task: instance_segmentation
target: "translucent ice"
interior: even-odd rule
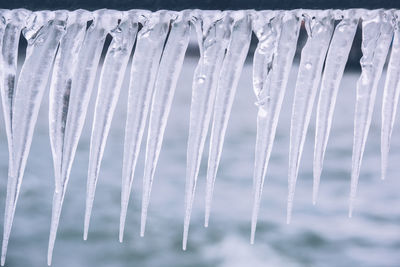
[[[264,181],[273,144],[280,111],[288,80],[296,48],[300,27],[300,18],[290,12],[285,12],[282,14],[273,14],[274,17],[262,16],[254,22],[256,35],[260,41],[255,52],[253,62],[253,85],[257,100],[258,111],[257,120],[257,133],[255,153],[254,184],[254,201],[252,214],[251,243],[254,243],[255,234],[257,221]]]
[[[183,250],[186,250],[187,239],[191,213],[195,190],[201,159],[203,152],[205,141],[209,126],[217,88],[220,71],[230,37],[233,19],[228,12],[208,11],[210,12],[203,12],[195,23],[200,50],[200,58],[193,77],[192,96],[190,115],[189,138],[188,137],[185,201],[185,211],[183,241]]]
[[[395,28],[390,59],[388,64],[387,73],[383,95],[382,111],[381,146],[381,178],[384,179],[386,175],[388,157],[392,132],[395,120],[396,114],[400,91],[400,16],[400,12],[396,10],[395,15],[396,22]]]
[[[351,184],[349,210],[349,217],[352,217],[353,208],[357,190],[358,181],[362,159],[372,117],[378,83],[382,73],[383,68],[391,41],[393,36],[393,28],[391,23],[392,15],[390,11],[378,10],[366,11],[362,16],[362,43],[361,47],[363,55],[360,61],[362,73],[357,83],[355,112],[354,123],[354,133],[353,146],[352,163]]]
[[[91,212],[101,163],[107,138],[110,128],[112,119],[119,95],[125,73],[135,40],[138,28],[138,20],[141,15],[141,11],[133,11],[129,12],[124,12],[120,24],[111,33],[113,38],[106,54],[100,78],[98,93],[96,101],[90,148],[89,164],[87,186],[86,205],[84,231],[84,239],[87,239]]]
[[[292,110],[292,114],[290,134],[289,163],[288,187],[287,217],[287,223],[290,223],[296,183],[299,169],[299,165],[313,106],[314,101],[320,81],[323,65],[329,44],[333,30],[334,21],[331,10],[318,12],[314,15],[311,11],[305,15],[305,26],[307,31],[308,37],[307,41],[302,51],[298,74],[296,83],[294,99]]]
[[[69,100],[73,76],[78,60],[79,52],[85,36],[87,22],[90,18],[90,13],[82,10],[79,10],[69,13],[66,28],[66,32],[61,40],[55,60],[54,64],[52,77],[50,85],[49,102],[49,134],[53,160],[55,180],[55,188],[53,196],[53,204],[48,253],[48,262],[50,263],[60,217],[62,202],[66,188],[66,183],[61,174],[65,126],[67,117]]]
[[[128,205],[135,168],[146,122],[151,99],[153,95],[155,81],[166,37],[169,29],[171,17],[171,13],[164,11],[148,14],[142,29],[138,32],[137,40],[132,63],[129,89],[125,135],[122,176],[121,202],[120,225],[119,239],[122,243]]]
[[[313,173],[314,177],[313,196],[313,204],[316,204],[323,161],[331,127],[336,100],[339,87],[347,61],[359,20],[359,13],[355,10],[343,11],[343,18],[337,25],[335,29],[327,55],[324,71],[322,78],[320,93],[317,107],[316,120],[315,145],[314,154],[314,166]]]
[[[142,209],[141,222],[141,236],[144,236],[148,208],[153,180],[156,167],[162,144],[162,142],[176,86],[181,70],[185,54],[190,38],[190,27],[191,11],[182,11],[173,21],[171,25],[171,29],[163,52],[156,80],[149,121],[149,127],[147,139],[146,154],[143,182]]]
[[[207,176],[207,182],[205,202],[205,226],[207,228],[210,214],[213,191],[224,140],[226,130],[233,102],[245,59],[247,55],[250,43],[252,30],[250,14],[245,11],[236,11],[229,14],[234,20],[231,37],[223,63],[219,79],[214,108],[214,112],[211,132]]]
[[[46,11],[40,11],[31,14],[23,33],[28,42],[25,62],[22,67],[13,101],[12,112],[12,152],[12,164],[10,168],[8,180],[4,228],[2,250],[1,264],[4,265],[8,242],[17,201],[31,144],[34,130],[41,102],[59,42],[65,32],[65,27],[67,16],[67,12],[63,11],[52,12]]]

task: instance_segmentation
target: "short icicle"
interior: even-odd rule
[[[359,15],[357,10],[349,10],[347,11],[342,11],[343,18],[337,25],[335,29],[327,55],[324,71],[322,78],[320,93],[317,107],[314,156],[313,171],[313,176],[314,180],[313,185],[313,204],[316,205],[324,157],[329,137],[338,90],[353,41],[359,20]]]
[[[349,217],[352,217],[352,214],[355,200],[362,159],[371,122],[376,95],[378,85],[386,59],[391,41],[393,36],[393,30],[392,21],[393,17],[391,11],[377,10],[367,11],[362,15],[362,43],[361,47],[363,55],[360,61],[361,67],[361,75],[357,83],[355,112],[354,123],[354,132],[352,161],[351,184],[349,204]]]
[[[100,77],[99,88],[95,108],[90,147],[90,152],[88,173],[86,203],[84,231],[84,239],[87,240],[90,219],[101,162],[112,120],[119,96],[126,69],[136,37],[138,26],[138,20],[141,15],[141,11],[129,11],[123,13],[122,19],[119,25],[111,33],[113,38],[104,60],[102,71]]]
[[[319,11],[314,12],[310,10],[308,14],[304,14],[305,18],[305,26],[307,31],[308,37],[307,41],[302,51],[298,74],[295,89],[295,93],[293,102],[291,123],[290,136],[288,186],[287,217],[287,223],[290,223],[298,171],[307,131],[315,98],[321,77],[324,62],[333,31],[334,21],[331,10]]]
[[[212,125],[208,163],[206,191],[205,202],[205,227],[208,227],[213,191],[219,163],[221,156],[224,139],[233,102],[241,73],[248,51],[250,43],[252,30],[251,23],[251,18],[249,12],[245,11],[233,11],[231,15],[234,20],[231,37],[223,63],[220,74],[214,107],[214,112]]]
[[[219,76],[225,54],[225,51],[229,43],[233,19],[230,15],[230,12],[204,11],[196,18],[198,19],[195,23],[200,50],[200,58],[193,77],[189,132],[187,152],[186,186],[185,191],[185,209],[184,226],[182,248],[186,250],[190,219],[199,169],[205,142],[209,126],[217,88]]]
[[[396,11],[395,14],[396,23],[390,59],[388,64],[387,73],[383,95],[382,112],[381,116],[382,120],[381,133],[381,179],[385,179],[387,170],[389,152],[392,133],[396,115],[400,91],[400,11]]]
[[[83,42],[86,30],[87,21],[91,19],[89,11],[77,10],[68,13],[68,17],[65,36],[61,39],[56,58],[54,64],[52,77],[50,85],[49,100],[49,131],[50,141],[53,159],[55,182],[55,189],[53,195],[53,204],[49,239],[48,252],[48,264],[50,264],[58,227],[63,199],[67,185],[65,180],[62,179],[61,173],[64,138],[64,133],[68,109],[69,98],[71,90],[71,86],[73,78],[73,74],[77,64],[79,52]]]
[[[279,116],[289,77],[297,44],[301,22],[300,18],[294,13],[288,11],[266,20],[263,16],[253,23],[256,27],[259,22],[261,24],[255,28],[256,34],[260,40],[254,56],[253,77],[253,82],[254,92],[256,96],[258,109],[257,120],[257,133],[255,151],[255,162],[253,182],[254,182],[254,200],[253,204],[250,243],[254,243],[257,222],[264,182],[273,145]]]
[[[137,35],[136,47],[134,52],[131,70],[129,89],[125,135],[122,174],[121,203],[119,241],[122,243],[129,200],[135,169],[147,119],[150,104],[153,94],[154,86],[162,52],[170,24],[171,16],[175,12],[161,11],[147,15],[142,28]]]
[[[147,212],[150,199],[151,190],[155,171],[161,148],[164,134],[176,87],[183,63],[185,54],[187,49],[190,37],[190,24],[191,12],[187,10],[179,13],[176,19],[171,23],[171,29],[161,60],[155,84],[154,95],[152,101],[149,123],[143,181],[142,209],[141,218],[141,230],[140,235],[144,237],[147,216]]]
[[[23,33],[28,42],[26,58],[21,70],[14,98],[12,109],[12,123],[11,127],[12,137],[12,167],[9,173],[7,191],[5,216],[1,262],[3,266],[5,262],[6,253],[17,201],[29,152],[42,98],[45,90],[59,42],[65,32],[65,27],[67,16],[67,11],[61,11],[54,12],[46,11],[39,11],[31,14],[28,19],[27,26],[24,28]]]

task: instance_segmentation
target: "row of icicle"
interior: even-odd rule
[[[315,98],[319,87],[314,158],[314,179],[313,202],[316,202],[323,160],[331,126],[337,93],[358,24],[362,25],[362,72],[357,86],[349,216],[352,212],[362,158],[370,124],[378,84],[390,45],[393,41],[384,90],[382,114],[382,179],[385,175],[390,141],[400,89],[400,12],[393,10],[354,10],[232,11],[205,11],[195,10],[150,12],[143,10],[118,11],[112,10],[43,11],[33,12],[18,8],[17,10],[0,10],[0,40],[1,50],[0,87],[9,151],[9,167],[1,262],[3,266],[17,201],[41,101],[50,75],[49,119],[50,139],[54,164],[55,186],[48,252],[48,264],[50,264],[63,201],[75,153],[82,130],[104,43],[109,33],[112,37],[101,71],[91,136],[84,232],[86,240],[99,171],[111,122],[133,47],[136,41],[130,75],[123,161],[120,225],[119,239],[122,243],[131,186],[148,115],[149,121],[143,182],[141,226],[140,235],[144,235],[151,188],[175,89],[189,41],[191,28],[195,28],[200,49],[200,58],[194,74],[187,155],[187,167],[183,248],[186,249],[190,217],[200,163],[209,126],[212,121],[207,177],[205,226],[208,226],[213,190],[227,125],[238,82],[249,47],[252,31],[258,37],[258,43],[253,60],[253,87],[258,105],[255,163],[253,184],[254,200],[251,230],[251,243],[253,243],[264,180],[273,144],[280,111],[294,57],[301,24],[304,22],[308,37],[302,52],[295,89],[290,135],[289,184],[287,222],[290,222],[295,187],[301,156]],[[19,36],[21,32],[28,42],[26,57],[18,76],[17,71]]]

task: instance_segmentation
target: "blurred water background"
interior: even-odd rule
[[[292,223],[286,226],[287,172],[291,107],[297,72],[297,57],[291,74],[281,114],[265,184],[255,244],[249,245],[252,198],[252,181],[257,110],[251,84],[252,62],[250,56],[243,69],[228,128],[214,195],[210,225],[207,229],[203,227],[206,165],[208,153],[207,143],[200,172],[193,210],[187,252],[181,249],[183,224],[186,157],[192,77],[198,59],[196,51],[188,52],[177,88],[154,181],[145,237],[139,238],[141,197],[145,141],[142,145],[141,157],[137,165],[126,225],[124,243],[118,243],[121,175],[128,75],[121,93],[105,152],[96,194],[88,240],[82,241],[87,172],[92,118],[97,88],[94,90],[84,130],[78,148],[65,200],[53,257],[53,266],[222,266],[226,267],[263,266],[400,266],[400,180],[398,176],[400,157],[400,131],[398,121],[394,129],[387,180],[380,181],[380,111],[385,72],[379,86],[373,119],[362,166],[355,213],[352,219],[347,218],[353,133],[353,123],[356,83],[360,73],[357,68],[347,68],[340,89],[321,182],[319,200],[316,206],[312,206],[312,165],[315,129],[315,114],[311,120],[298,178]],[[54,186],[53,170],[48,133],[48,94],[46,94],[41,108],[14,221],[9,247],[6,266],[45,266]],[[0,115],[0,210],[5,204],[8,155],[4,124]],[[1,212],[0,223],[2,228],[4,214]]]

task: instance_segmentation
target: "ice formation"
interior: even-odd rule
[[[249,50],[252,31],[258,40],[253,59],[253,87],[258,111],[253,182],[253,201],[250,241],[254,241],[263,188],[282,104],[284,98],[302,23],[307,31],[307,40],[302,50],[294,93],[290,133],[288,181],[287,222],[290,222],[296,182],[307,131],[315,100],[319,94],[316,110],[316,130],[315,134],[313,204],[316,200],[339,87],[357,28],[362,29],[362,45],[361,74],[356,87],[355,115],[349,215],[352,215],[363,153],[371,122],[376,93],[386,59],[391,45],[391,50],[383,96],[381,140],[381,177],[385,178],[391,138],[400,92],[400,55],[399,10],[352,10],[233,11],[207,11],[195,10],[150,12],[145,10],[116,11],[104,9],[91,12],[83,10],[69,11],[32,11],[18,9],[14,10],[0,10],[0,88],[9,154],[9,165],[1,260],[4,266],[15,210],[40,106],[49,80],[49,134],[53,160],[55,185],[48,251],[48,262],[50,266],[63,202],[75,154],[83,127],[97,72],[100,73],[91,136],[83,239],[87,238],[95,191],[107,138],[125,75],[130,76],[122,171],[121,206],[119,239],[122,243],[132,183],[145,128],[148,123],[143,180],[142,207],[140,236],[144,235],[152,186],[173,99],[192,29],[196,32],[200,56],[193,78],[188,137],[183,240],[183,250],[187,245],[190,219],[199,171],[207,136],[211,125],[205,200],[205,227],[209,222],[212,198],[229,118],[239,80]],[[17,67],[19,39],[22,33],[28,44],[25,59],[19,72]],[[105,49],[106,36],[111,36],[111,44]],[[101,65],[101,57],[103,49],[106,55]]]

